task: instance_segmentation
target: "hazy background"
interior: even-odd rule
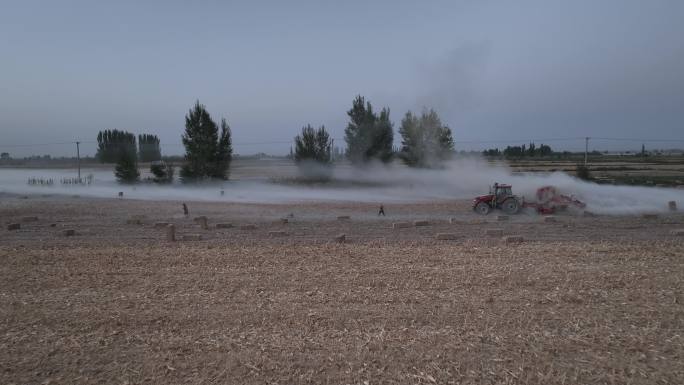
[[[390,106],[396,129],[405,110],[434,107],[454,132],[457,149],[479,149],[533,139],[551,144],[554,149],[583,150],[583,140],[558,140],[583,136],[642,139],[684,139],[684,30],[682,1],[404,1],[258,1],[242,2],[214,1],[192,2],[166,1],[4,1],[0,1],[0,149],[16,157],[34,154],[73,155],[73,144],[18,147],[14,145],[93,141],[100,129],[115,128],[160,135],[164,154],[180,154],[184,115],[197,98],[206,105],[215,118],[226,117],[232,127],[236,153],[288,153],[293,135],[305,124],[325,124],[335,138],[341,139],[353,96],[363,94],[377,107]],[[641,141],[592,140],[594,149],[640,149]],[[647,142],[647,147],[664,148],[683,147],[684,142]],[[81,154],[93,155],[95,144],[85,144]]]
[[[111,170],[87,169],[82,170],[84,175],[93,174],[93,185],[65,185],[59,183],[60,178],[74,178],[73,169],[22,169],[0,168],[0,193],[31,194],[31,199],[51,198],[53,194],[91,197],[114,198],[122,191],[125,199],[259,203],[323,202],[328,201],[388,203],[409,202],[433,202],[437,200],[471,199],[487,192],[493,181],[504,181],[512,184],[517,195],[534,202],[536,189],[546,185],[554,185],[561,194],[571,195],[585,202],[589,211],[604,214],[632,214],[650,212],[669,212],[667,201],[684,202],[684,190],[671,188],[601,185],[580,180],[563,172],[539,173],[512,173],[508,167],[472,158],[448,162],[443,169],[415,169],[397,165],[371,165],[363,169],[348,167],[335,167],[333,177],[336,183],[328,184],[302,185],[287,183],[274,183],[266,178],[236,178],[232,180],[198,185],[185,184],[163,185],[148,183],[133,185],[122,185],[117,183]],[[56,182],[51,186],[31,186],[26,183],[28,177],[51,178]],[[444,213],[451,216],[455,213],[470,215],[469,210]],[[533,214],[535,210],[529,209],[526,213]],[[376,217],[376,213],[372,211],[371,216]]]

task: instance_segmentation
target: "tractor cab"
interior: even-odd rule
[[[512,185],[501,184],[495,183],[491,189],[490,188],[490,193],[495,197],[496,201],[502,202],[508,197],[513,196],[512,189]]]
[[[513,194],[511,185],[495,183],[490,188],[489,194],[476,197],[473,202],[473,209],[480,214],[488,214],[493,209],[500,209],[509,214],[513,214],[517,212],[520,206],[518,198]]]

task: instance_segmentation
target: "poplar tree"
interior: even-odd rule
[[[181,179],[186,182],[217,179],[226,181],[229,177],[229,169],[232,158],[232,150],[231,131],[225,119],[222,119],[219,133],[219,127],[212,119],[205,107],[197,101],[195,105],[188,113],[185,118],[185,131],[181,138],[186,151],[184,159],[185,162],[181,168],[180,173]]]

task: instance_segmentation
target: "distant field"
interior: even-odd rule
[[[599,183],[627,184],[631,185],[670,186],[684,185],[684,157],[669,156],[651,157],[621,156],[591,156],[589,160],[589,166],[592,177]],[[231,179],[249,180],[254,179],[289,179],[299,175],[297,167],[292,160],[286,158],[268,157],[263,158],[251,157],[238,157],[232,161],[230,172]],[[561,159],[551,158],[529,158],[506,160],[489,160],[489,162],[499,164],[510,167],[513,172],[565,172],[574,175],[577,164],[583,163],[583,158]],[[55,161],[35,161],[23,164],[11,166],[30,169],[49,168],[68,169],[77,167],[75,161],[53,160]],[[113,169],[113,165],[105,165],[91,161],[82,163],[83,168],[103,170]],[[336,169],[347,169],[351,167],[348,162],[342,160],[335,163]],[[149,164],[140,164],[141,173],[146,174],[149,168]],[[7,164],[0,167],[11,167]]]
[[[654,186],[658,185],[665,186],[673,186],[684,185],[684,157],[661,157],[649,158],[627,157],[601,157],[589,159],[589,167],[592,178],[599,183],[605,183]],[[510,160],[506,162],[514,172],[549,172],[560,171],[575,174],[577,163],[582,164],[583,160],[522,159],[518,160]]]

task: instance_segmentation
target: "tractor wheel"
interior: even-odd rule
[[[510,214],[514,214],[518,212],[519,208],[519,204],[517,200],[512,198],[508,198],[510,199],[506,199],[501,205],[501,208],[505,213]]]
[[[490,207],[487,203],[483,202],[479,202],[475,207],[474,210],[478,213],[482,215],[487,215],[490,211]]]

